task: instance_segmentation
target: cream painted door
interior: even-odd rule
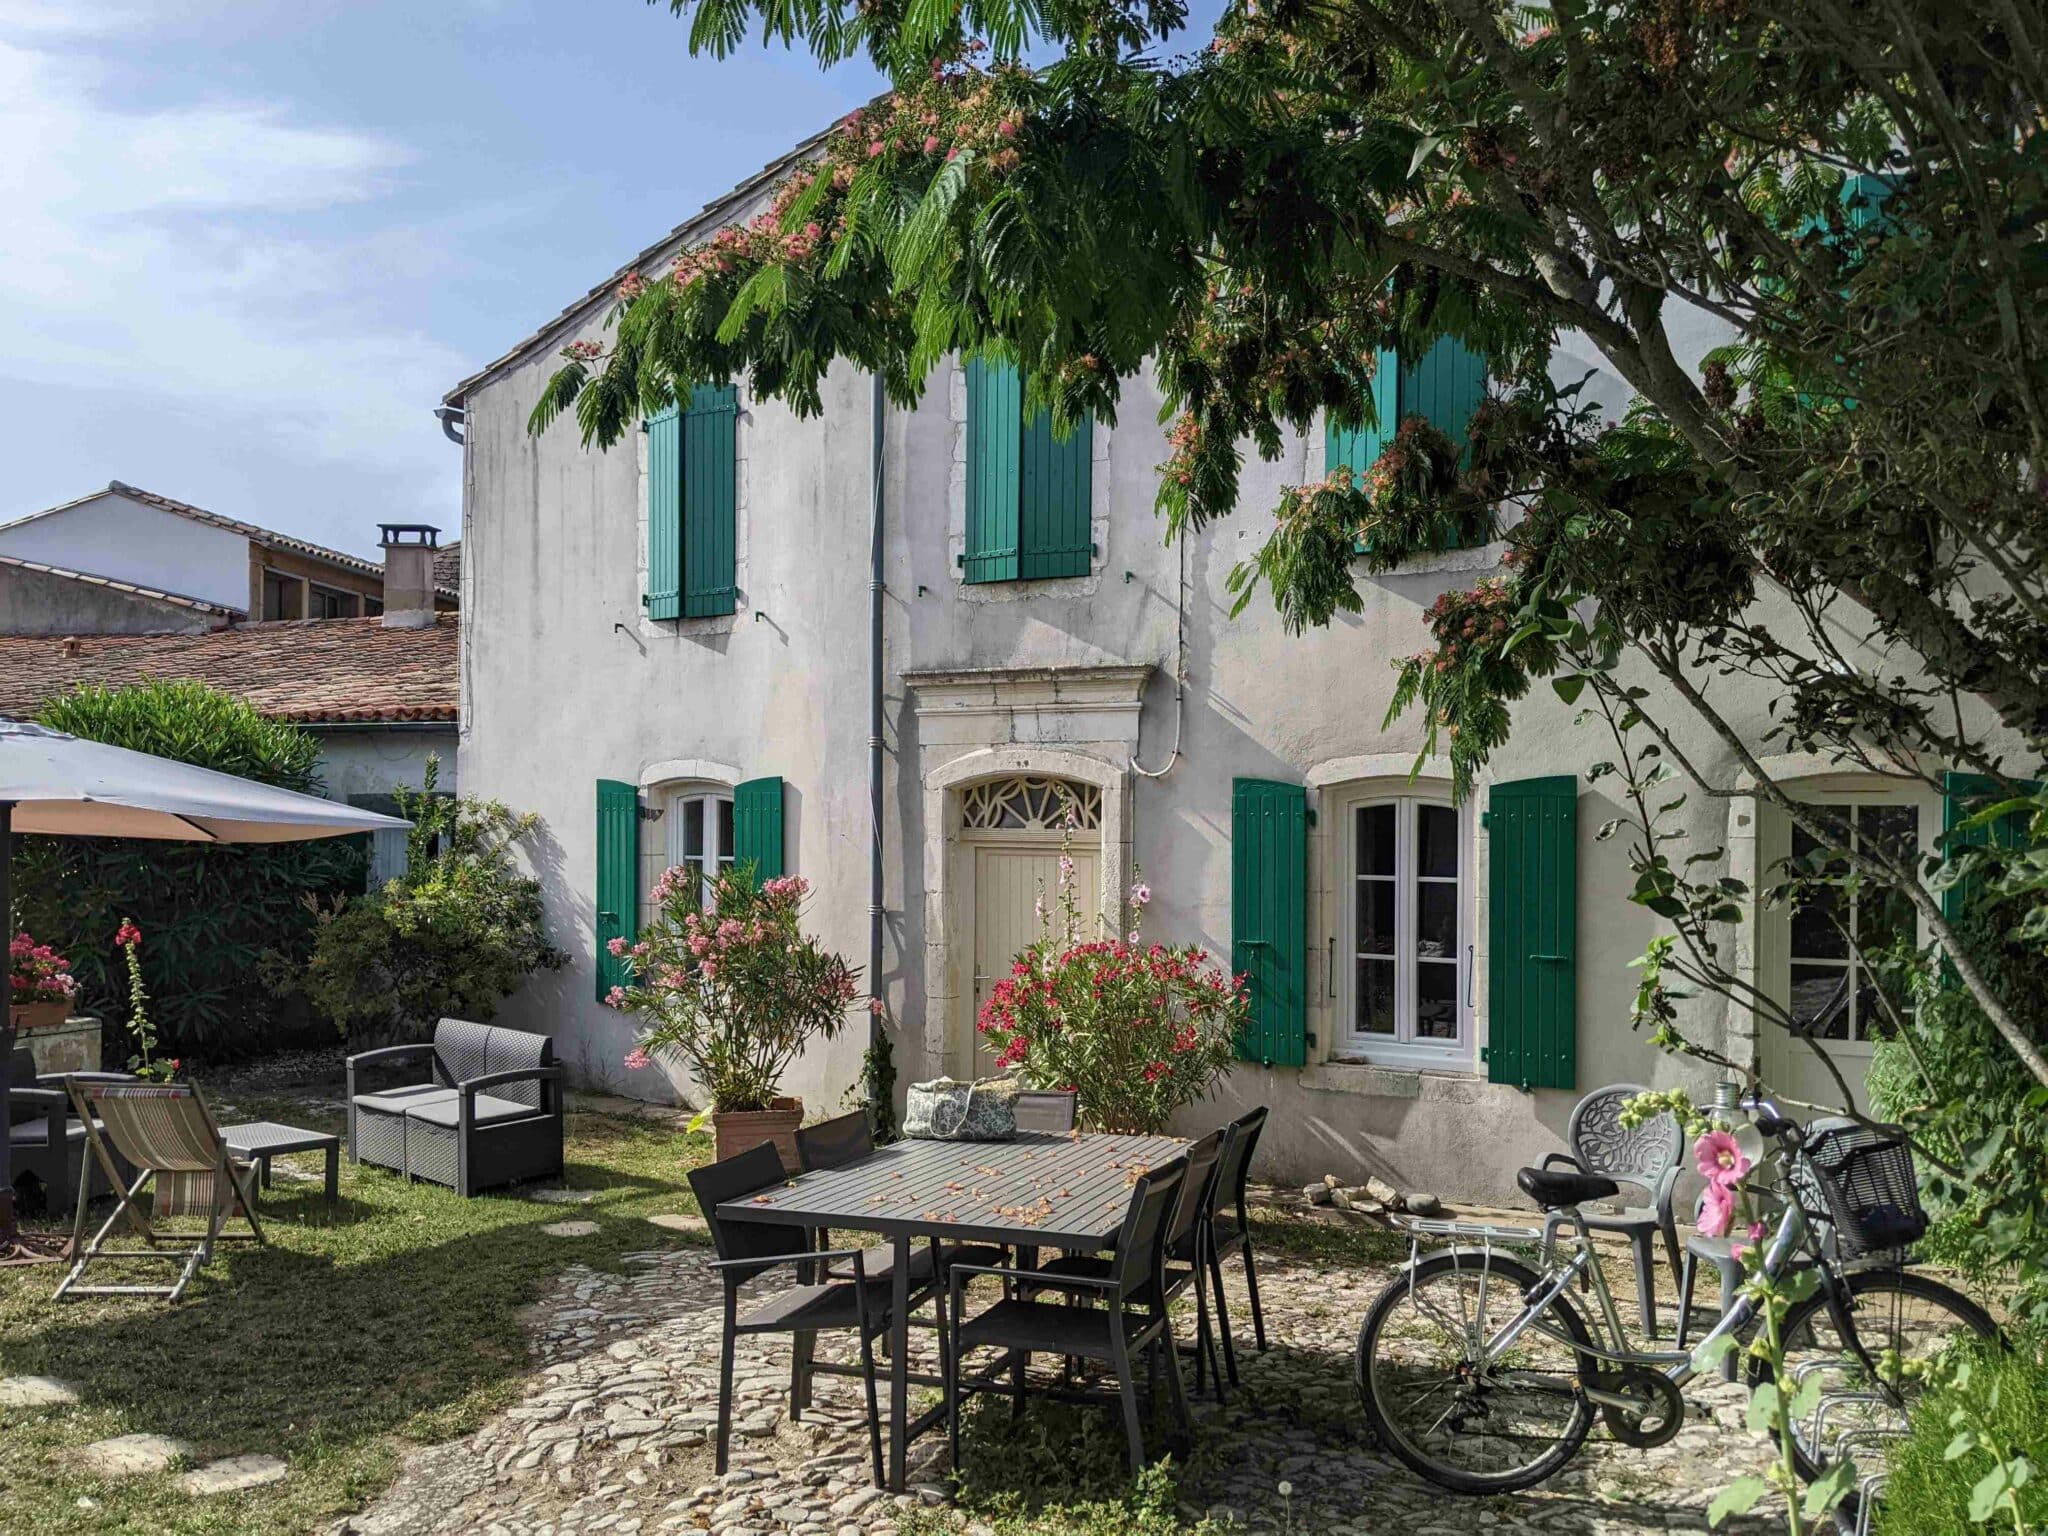
[[[1041,894],[1054,923],[1058,921],[1059,847],[1042,842],[1027,845],[981,844],[974,847],[974,969],[971,1012],[966,1026],[972,1042],[972,1075],[979,1078],[995,1072],[994,1054],[974,1025],[994,983],[1009,974],[1016,955],[1039,937],[1038,903]],[[1094,848],[1071,848],[1080,920],[1079,936],[1083,941],[1098,938],[1099,854]]]

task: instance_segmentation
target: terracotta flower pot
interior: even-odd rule
[[[58,1026],[66,1022],[71,1012],[71,1004],[65,1001],[48,1001],[35,1003],[11,1005],[11,1021],[16,1030],[24,1032],[41,1028]]]
[[[769,1109],[752,1111],[715,1111],[712,1118],[716,1158],[722,1160],[766,1141],[774,1145],[787,1171],[793,1175],[801,1169],[794,1135],[804,1119],[802,1101],[796,1098],[776,1098]]]

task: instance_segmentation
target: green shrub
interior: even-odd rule
[[[128,1010],[126,966],[114,936],[124,918],[134,918],[144,934],[142,954],[163,1054],[228,1058],[253,1054],[304,1034],[307,1025],[261,983],[258,970],[267,951],[296,963],[310,953],[316,924],[312,904],[361,887],[367,862],[366,839],[346,838],[273,845],[213,845],[146,840],[25,837],[17,840],[14,877],[17,922],[71,958],[86,1008],[124,1029]],[[306,793],[319,793],[317,741],[305,731],[262,717],[247,702],[186,679],[146,682],[118,689],[84,687],[47,703],[37,716],[41,723],[75,735]]]
[[[1886,1461],[1891,1475],[1874,1527],[1879,1536],[1938,1536],[1951,1532],[2040,1530],[2048,1519],[2048,1369],[2042,1358],[2043,1335],[2036,1331],[2011,1351],[1986,1355],[1973,1351],[1953,1378],[1927,1392],[1913,1407],[1911,1439],[1892,1449]],[[2019,1475],[2017,1520],[2005,1492],[2022,1460],[2029,1470]]]
[[[537,816],[515,814],[497,801],[437,794],[438,762],[430,757],[422,792],[396,791],[400,814],[410,819],[408,873],[367,896],[341,900],[320,914],[317,937],[303,971],[273,966],[270,979],[282,990],[298,990],[357,1047],[424,1037],[441,1016],[489,1020],[503,1000],[539,968],[559,968],[568,958],[546,943],[539,882],[521,874],[510,850],[538,826]]]

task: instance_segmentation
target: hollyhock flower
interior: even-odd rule
[[[885,1010],[885,1005],[883,999],[879,997],[871,997],[869,1001],[870,1013],[877,1017],[883,1016]]]
[[[1724,1236],[1730,1228],[1734,1211],[1734,1195],[1726,1185],[1710,1181],[1705,1190],[1702,1208],[1696,1223],[1697,1230],[1703,1235],[1711,1237]]]
[[[124,919],[117,931],[115,938],[116,944],[121,947],[139,946],[142,941],[142,932],[131,918]]]
[[[623,1064],[627,1069],[636,1071],[645,1069],[653,1063],[649,1054],[644,1048],[636,1046],[623,1057]]]
[[[1137,906],[1143,906],[1149,904],[1152,899],[1152,891],[1149,885],[1141,881],[1133,884],[1127,896],[1131,904]]]
[[[1750,1170],[1750,1159],[1742,1153],[1733,1135],[1726,1130],[1715,1130],[1702,1135],[1695,1143],[1694,1152],[1696,1168],[1713,1186],[1732,1187]]]

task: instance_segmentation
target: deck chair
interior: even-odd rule
[[[88,1295],[145,1295],[178,1301],[219,1240],[266,1242],[256,1214],[255,1165],[234,1159],[201,1090],[193,1084],[70,1082],[68,1088],[79,1119],[86,1127],[90,1151],[117,1194],[118,1206],[88,1243],[84,1241],[91,1162],[84,1163],[72,1237],[74,1264],[56,1290],[55,1299]],[[79,1284],[90,1265],[98,1260],[164,1260],[181,1266],[175,1283],[165,1286]],[[151,1221],[203,1215],[208,1223],[204,1234],[158,1232]],[[148,1247],[140,1250],[114,1250],[104,1245],[123,1218]],[[116,1153],[139,1172],[131,1185],[124,1182],[115,1160]],[[137,1197],[155,1180],[151,1213],[145,1216]],[[248,1233],[223,1230],[237,1213],[248,1222]]]

